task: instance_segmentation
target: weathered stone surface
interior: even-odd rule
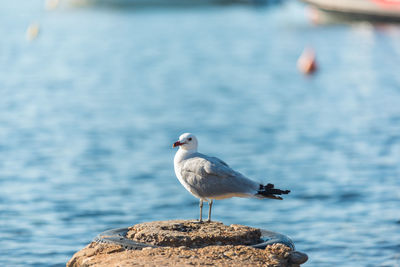
[[[161,246],[173,246],[171,247],[186,246],[192,248],[198,248],[213,245],[247,245],[256,244],[260,242],[261,233],[259,229],[249,227],[241,225],[236,225],[226,226],[220,222],[200,223],[191,221],[177,220],[172,221],[161,221],[138,224],[129,228],[129,232],[127,234],[127,238],[131,239],[138,242]]]
[[[146,248],[142,250],[123,250],[120,246],[104,244],[91,243],[90,245],[75,254],[71,260],[67,263],[67,267],[105,266],[238,266],[290,266],[287,250],[291,249],[281,244],[275,244],[267,247],[268,250],[257,249],[246,246],[234,246],[230,245],[224,246],[210,246],[202,248],[191,249],[186,247],[176,247]]]
[[[297,252],[282,244],[274,244],[262,249],[241,245],[241,241],[250,245],[260,241],[260,230],[240,225],[227,226],[217,222],[200,224],[188,221],[165,221],[139,224],[130,228],[127,237],[139,242],[148,243],[159,246],[155,248],[147,247],[137,250],[128,250],[119,245],[99,243],[93,242],[74,255],[67,264],[67,267],[100,266],[261,266],[292,267],[299,266],[301,260],[304,260],[304,253]]]

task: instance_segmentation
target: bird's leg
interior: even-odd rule
[[[203,201],[204,200],[200,199],[199,208],[200,206],[200,217],[199,222],[200,222],[204,221],[202,219],[202,213],[203,205]]]
[[[213,202],[212,198],[208,203],[209,203],[209,209],[207,222],[211,222],[211,211]]]

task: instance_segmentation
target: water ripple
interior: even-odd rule
[[[225,223],[247,224],[288,234],[295,242],[298,250],[308,253],[310,266],[399,266],[399,249],[400,127],[400,97],[398,68],[400,40],[396,26],[387,32],[374,27],[339,25],[324,27],[313,27],[304,19],[302,5],[293,2],[271,8],[257,9],[238,7],[182,9],[113,10],[92,8],[59,10],[52,14],[41,12],[42,1],[8,1],[0,4],[0,34],[7,37],[2,41],[0,62],[3,67],[0,96],[0,251],[0,266],[63,266],[69,258],[101,231],[145,221],[198,218],[198,201],[182,188],[175,176],[172,162],[175,151],[170,146],[182,132],[192,131],[199,136],[201,151],[220,157],[241,172],[261,182],[270,182],[293,191],[282,201],[231,199],[216,202],[213,207],[214,218]],[[321,68],[316,76],[304,78],[295,69],[296,60],[303,47],[310,42],[315,46]],[[33,18],[40,19],[43,31],[34,42],[27,44],[23,38],[23,31]]]

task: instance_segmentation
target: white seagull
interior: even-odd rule
[[[283,200],[281,197],[275,195],[287,194],[291,191],[285,190],[275,189],[273,184],[263,185],[247,178],[242,174],[232,169],[223,161],[218,158],[205,155],[197,152],[198,144],[197,138],[192,133],[185,133],[180,136],[178,141],[172,145],[179,148],[174,158],[174,167],[176,175],[181,184],[193,195],[200,199],[199,208],[200,206],[200,222],[202,222],[202,215],[203,201],[209,202],[208,222],[211,222],[211,210],[214,198],[216,200],[234,197],[244,197],[246,198],[253,197],[262,199],[267,198]]]

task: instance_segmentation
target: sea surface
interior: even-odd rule
[[[64,6],[51,11],[44,10],[42,1],[1,1],[0,13],[0,266],[64,266],[74,253],[84,247],[99,233],[105,230],[153,220],[194,219],[198,217],[198,201],[180,185],[174,174],[172,143],[184,132],[196,133],[201,152],[223,158],[231,167],[254,179],[293,191],[281,201],[238,198],[216,201],[213,207],[213,219],[228,224],[244,224],[284,233],[293,239],[298,250],[309,254],[308,266],[400,266],[400,26],[366,23],[314,25],[307,18],[307,11],[302,4],[292,1],[265,7],[244,5],[180,7],[93,6],[75,7]],[[318,72],[308,78],[297,71],[296,62],[305,46],[314,47],[317,56]],[[29,42],[25,31],[31,23],[40,26],[37,38]]]

